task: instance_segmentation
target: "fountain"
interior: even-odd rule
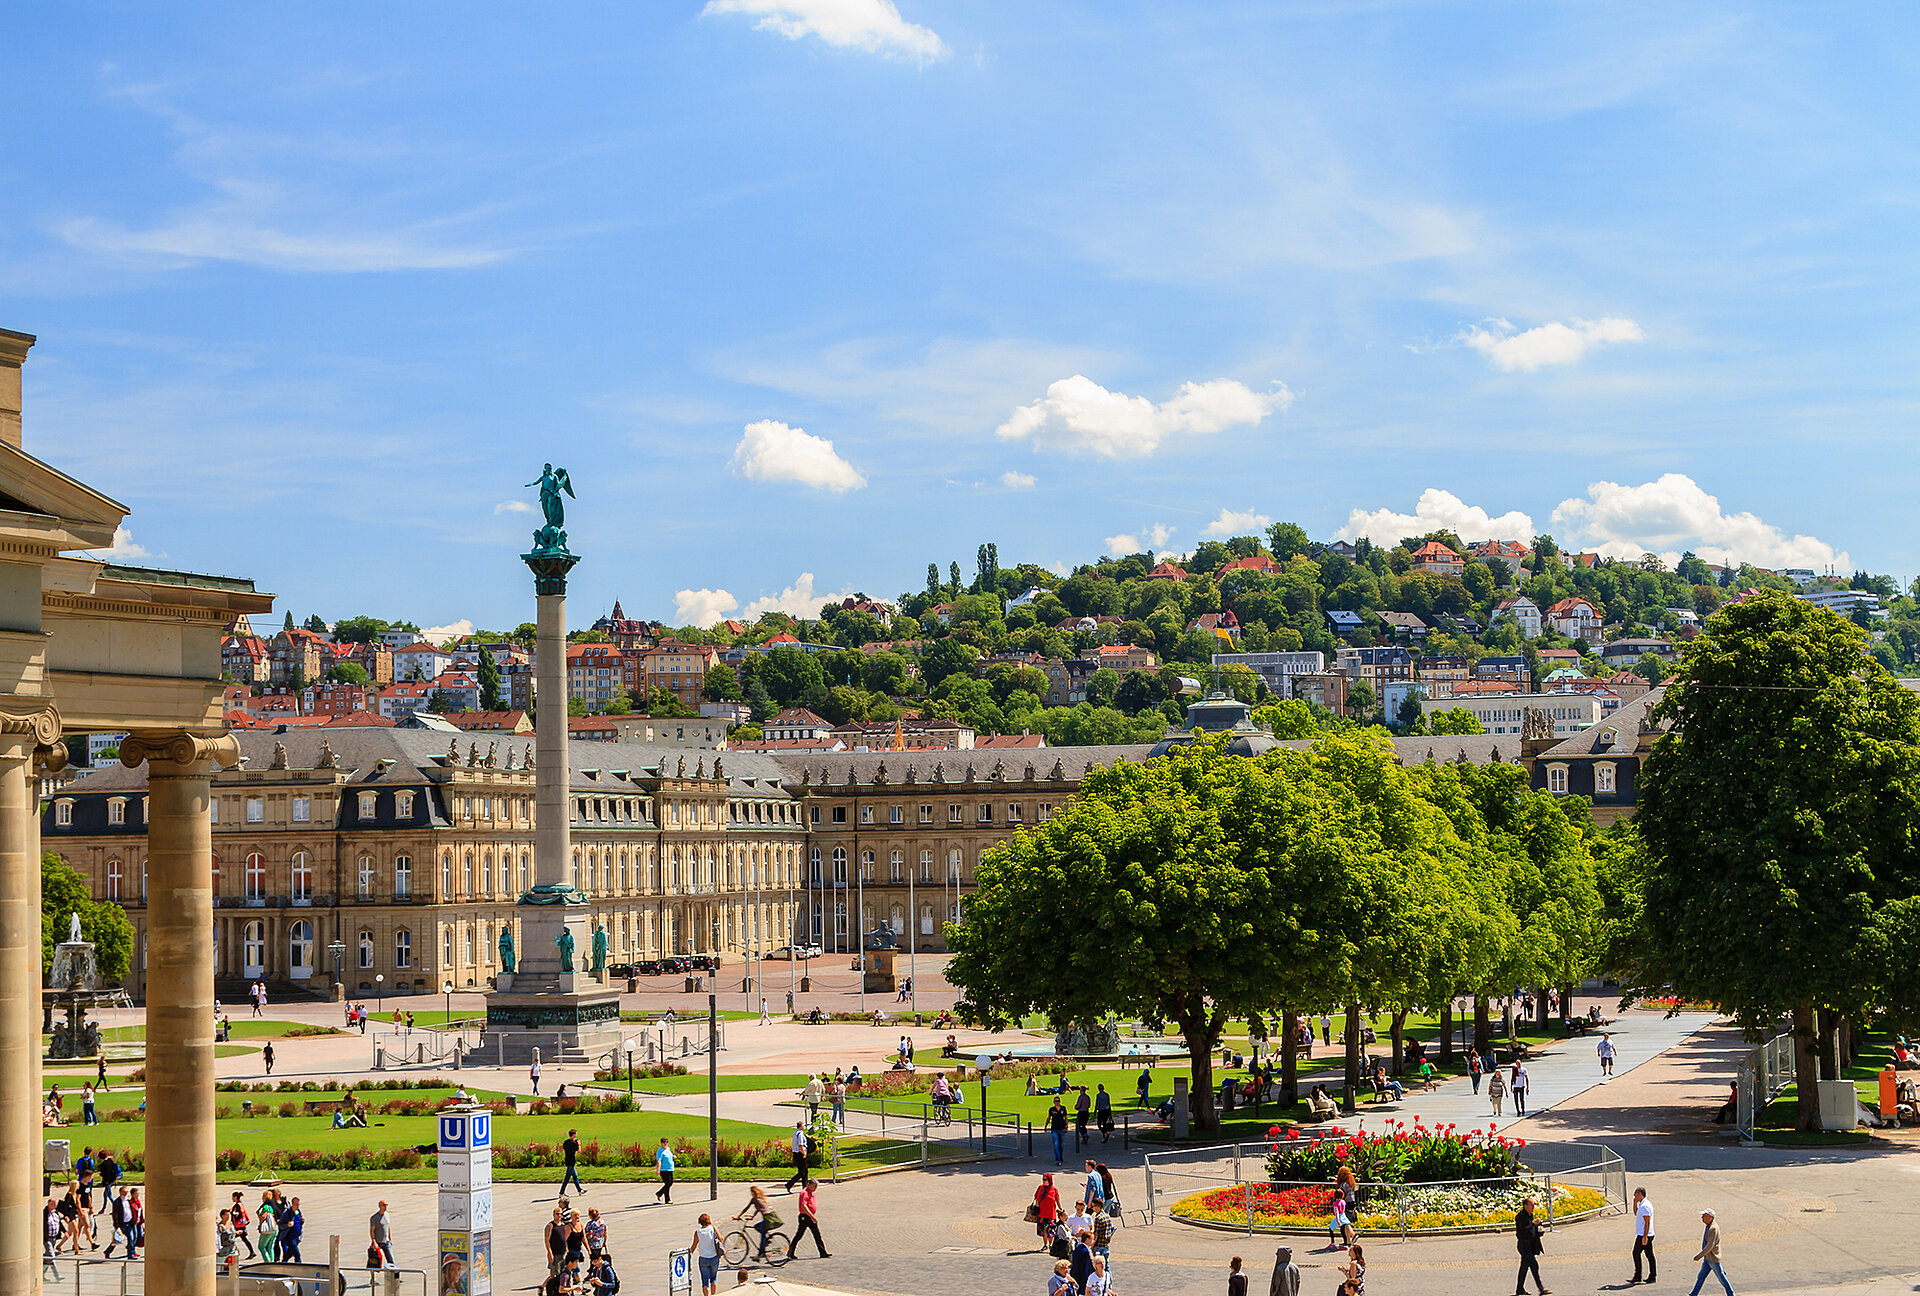
[[[103,995],[96,987],[98,975],[95,944],[83,940],[78,913],[71,914],[69,939],[56,945],[51,967],[48,987],[43,993],[43,1032],[51,1033],[50,1060],[94,1057],[102,1052],[100,1027],[88,1019],[88,1008]],[[57,1024],[52,1019],[56,1006],[65,1010],[65,1022]]]

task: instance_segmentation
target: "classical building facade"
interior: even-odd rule
[[[479,989],[499,970],[501,929],[520,937],[514,901],[533,884],[534,773],[526,766],[532,735],[454,736],[430,730],[339,727],[236,734],[244,765],[214,774],[212,817],[217,977],[233,982],[261,977],[325,994],[336,978],[331,946],[339,942],[340,982],[351,995],[437,993],[444,982]],[[707,754],[618,743],[572,742],[572,880],[592,898],[594,919],[608,927],[610,963],[626,963],[687,953],[741,955],[789,942],[800,889],[806,824],[784,768],[763,756]],[[42,826],[47,845],[91,879],[95,895],[123,903],[137,931],[133,993],[145,991],[148,850],[143,770],[112,767],[68,786],[46,807]]]

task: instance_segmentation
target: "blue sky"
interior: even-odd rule
[[[510,626],[529,617],[527,483],[549,459],[572,470],[576,622],[622,599],[630,614],[701,619],[858,589],[889,597],[993,539],[1005,561],[1078,562],[1137,542],[1175,551],[1262,519],[1297,519],[1320,537],[1456,526],[1473,538],[1538,530],[1612,552],[1730,552],[1764,564],[1920,570],[1915,534],[1916,44],[1908,10],[1561,5],[992,3],[987,0],[659,0],[640,6],[228,6],[41,6],[15,16],[0,58],[14,112],[0,155],[0,325],[40,335],[27,372],[27,447],[134,507],[121,553],[133,560],[252,576],[294,611]]]

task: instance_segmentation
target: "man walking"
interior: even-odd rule
[[[1331,1045],[1331,1023],[1329,1015],[1322,1013],[1320,1021],[1324,1045]]]
[[[1079,1089],[1075,1106],[1075,1130],[1077,1151],[1091,1142],[1088,1130],[1091,1110],[1091,1100],[1086,1088],[1083,1084]]]
[[[1143,1110],[1147,1107],[1150,1087],[1150,1071],[1143,1065],[1140,1075],[1136,1083],[1137,1101],[1138,1108]]]
[[[118,1195],[112,1196],[109,1203],[111,1214],[111,1224],[110,1239],[105,1251],[105,1258],[112,1259],[115,1247],[124,1243],[130,1258],[133,1251],[131,1209],[123,1188]]]
[[[663,1136],[655,1157],[657,1170],[662,1184],[655,1194],[656,1200],[664,1204],[671,1204],[671,1192],[675,1167],[675,1160],[667,1137]]]
[[[1617,1049],[1610,1039],[1610,1033],[1603,1033],[1597,1045],[1597,1055],[1599,1060],[1600,1070],[1603,1077],[1610,1077],[1613,1073],[1614,1060],[1617,1054]]]
[[[278,1238],[279,1260],[288,1263],[303,1263],[300,1251],[300,1243],[304,1228],[304,1217],[300,1207],[300,1198],[294,1196],[280,1220]]]
[[[1111,1097],[1105,1089],[1104,1083],[1100,1083],[1094,1101],[1096,1123],[1101,1132],[1103,1144],[1108,1142],[1113,1125]]]
[[[1635,1239],[1633,1249],[1634,1273],[1630,1283],[1655,1282],[1657,1275],[1654,1247],[1653,1209],[1644,1188],[1636,1188],[1633,1194],[1635,1229]],[[1646,1260],[1646,1277],[1642,1278],[1642,1255]]]
[[[799,1243],[810,1230],[814,1237],[820,1258],[830,1258],[831,1253],[826,1252],[817,1222],[817,1180],[807,1179],[798,1198],[798,1223],[793,1239],[790,1254],[796,1254]]]
[[[1541,1235],[1543,1231],[1535,1218],[1533,1198],[1527,1197],[1523,1201],[1515,1220],[1516,1243],[1520,1258],[1516,1284],[1516,1296],[1525,1296],[1525,1280],[1530,1271],[1540,1296],[1549,1296],[1550,1290],[1544,1286],[1538,1266],[1538,1256],[1542,1249]]]
[[[580,1147],[576,1129],[569,1129],[567,1138],[562,1145],[565,1162],[565,1169],[559,1195],[564,1197],[569,1181],[584,1195],[585,1189],[578,1176],[577,1169],[577,1158]]]
[[[1509,1087],[1518,1117],[1526,1117],[1526,1100],[1529,1078],[1524,1064],[1516,1060],[1512,1066]]]
[[[1719,1280],[1727,1296],[1734,1296],[1733,1290],[1723,1271],[1720,1256],[1720,1236],[1713,1209],[1707,1209],[1700,1212],[1704,1227],[1701,1250],[1692,1258],[1701,1262],[1701,1267],[1690,1296],[1697,1296],[1710,1272]]]
[[[796,1183],[804,1184],[807,1179],[809,1143],[805,1122],[796,1121],[790,1144],[795,1170],[794,1174],[785,1184],[786,1191],[791,1192]]]
[[[377,1203],[377,1211],[370,1216],[370,1250],[377,1252],[383,1260],[386,1268],[398,1268],[391,1246],[391,1236],[388,1204],[384,1199]]]
[[[531,1063],[529,1071],[532,1091],[533,1096],[537,1097],[539,1093],[540,1067],[540,1062],[536,1059]]]
[[[824,1087],[819,1076],[815,1074],[810,1076],[799,1096],[806,1106],[808,1122],[816,1121],[819,1107],[824,1097]]]
[[[1067,1112],[1058,1095],[1055,1095],[1047,1117],[1056,1168],[1064,1165],[1064,1139],[1067,1128]]]
[[[83,1125],[94,1125],[98,1123],[94,1085],[90,1083],[83,1086]]]
[[[268,1041],[263,1047],[262,1054],[266,1075],[271,1077],[273,1069],[275,1054],[272,1042]]]

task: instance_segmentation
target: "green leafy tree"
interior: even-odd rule
[[[1121,676],[1110,667],[1101,667],[1088,677],[1086,689],[1086,697],[1088,702],[1097,708],[1113,706],[1118,690]]]
[[[285,613],[283,624],[283,632],[290,632],[296,628],[295,621],[290,610]]]
[[[730,665],[719,663],[709,668],[703,678],[702,693],[703,699],[710,702],[737,702],[745,700],[738,675]]]
[[[479,653],[478,680],[481,709],[490,711],[502,709],[503,704],[500,673],[492,652],[483,645]]]
[[[1667,670],[1666,664],[1657,656],[1650,653],[1642,655],[1632,668],[1633,672],[1647,680],[1649,684],[1658,685],[1664,680]]]
[[[335,663],[326,670],[324,678],[330,682],[367,686],[371,684],[371,677],[365,668],[356,662],[347,661]]]
[[[423,709],[430,713],[437,714],[446,714],[453,710],[451,696],[444,690],[436,688],[431,693],[428,700]]]
[[[1719,1003],[1755,1032],[1790,1013],[1796,1042],[1797,1128],[1819,1128],[1816,1013],[1825,1009],[1856,1016],[1869,1004],[1889,956],[1904,959],[1885,923],[1911,911],[1920,892],[1913,842],[1920,831],[1920,701],[1866,655],[1867,634],[1831,612],[1783,594],[1767,593],[1720,610],[1689,647],[1655,714],[1676,726],[1654,746],[1641,771],[1636,827],[1646,851],[1644,971],[1685,997]]]
[[[1267,534],[1269,549],[1277,563],[1286,564],[1294,557],[1308,553],[1311,548],[1311,542],[1304,529],[1294,522],[1279,522],[1269,527]]]
[[[357,616],[340,620],[333,628],[334,637],[340,642],[361,644],[370,643],[389,628],[389,622],[369,616]]]
[[[978,658],[978,652],[969,645],[949,638],[932,641],[924,646],[920,655],[921,675],[929,688],[936,688],[949,677],[957,674],[972,677]]]
[[[795,646],[782,644],[765,653],[760,662],[756,673],[774,699],[784,706],[799,703],[825,690],[827,681],[823,667],[813,655]]]
[[[627,689],[623,686],[616,689],[613,694],[601,709],[601,713],[607,715],[625,715],[633,713],[633,700]]]
[[[756,676],[748,680],[744,691],[750,714],[755,723],[762,723],[773,716],[778,710],[778,706],[763,682]]]
[[[1485,729],[1474,715],[1464,708],[1455,707],[1437,711],[1427,718],[1427,732],[1433,735],[1464,735],[1485,734]]]
[[[569,697],[567,705],[567,713],[569,717],[584,717],[589,713],[585,700],[578,697]]]
[[[43,977],[50,973],[55,946],[68,937],[70,914],[80,914],[83,939],[95,944],[98,972],[103,982],[121,981],[130,970],[135,931],[122,908],[117,903],[93,900],[87,880],[56,853],[43,851],[41,868]]]
[[[1363,681],[1354,684],[1348,691],[1347,708],[1350,715],[1357,719],[1365,719],[1372,715],[1377,705],[1377,699],[1373,688]]]
[[[1255,710],[1253,718],[1257,724],[1265,725],[1271,729],[1276,739],[1285,740],[1315,739],[1322,732],[1322,725],[1309,703],[1302,699],[1288,699]]]
[[[309,616],[303,624],[303,628],[311,632],[324,635],[330,631],[323,617],[316,613]]]
[[[645,714],[662,718],[690,718],[698,713],[681,701],[678,695],[664,688],[656,687],[647,694],[645,701]]]

